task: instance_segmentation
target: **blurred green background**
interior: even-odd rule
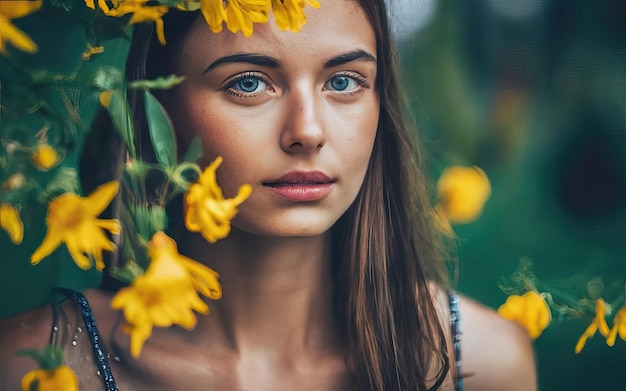
[[[623,292],[626,281],[626,89],[626,4],[623,0],[603,1],[533,0],[393,0],[392,11],[402,54],[403,80],[434,180],[447,165],[478,165],[489,175],[493,192],[479,221],[454,228],[459,238],[459,271],[458,290],[496,309],[508,296],[498,288],[499,279],[514,272],[521,259],[531,260],[540,288],[567,297],[585,299],[587,281],[595,278],[603,282],[605,299],[612,302]],[[599,334],[590,340],[580,354],[574,354],[574,346],[591,319],[555,320],[535,343],[541,390],[624,390],[622,370],[626,364],[626,341],[619,340],[610,348]]]

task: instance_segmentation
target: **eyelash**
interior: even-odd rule
[[[273,89],[264,74],[256,72],[246,72],[236,76],[226,83],[223,90],[227,93],[238,98],[252,98],[267,93],[267,89]],[[327,91],[345,96],[352,96],[360,93],[365,89],[370,89],[371,87],[366,77],[356,72],[351,72],[345,71],[332,75],[324,85],[324,90]],[[326,88],[326,85],[338,77],[346,77],[354,81],[358,84],[357,88],[348,91],[332,90]],[[246,92],[234,88],[237,84],[246,79],[255,79],[259,82],[263,83],[267,86],[262,91],[254,92]]]
[[[227,93],[236,97],[241,98],[251,98],[266,93],[268,89],[271,89],[270,84],[266,77],[262,73],[254,72],[245,72],[234,77],[234,78],[227,82],[223,89]],[[246,79],[254,79],[260,82],[265,84],[267,86],[262,91],[254,92],[247,92],[239,90],[234,88],[237,84]]]
[[[351,72],[345,71],[334,75],[325,83],[325,87],[329,83],[334,79],[340,77],[345,77],[349,78],[353,80],[358,84],[357,88],[348,91],[326,90],[334,93],[344,95],[351,96],[357,94],[361,92],[365,89],[370,89],[371,87],[366,77],[359,73],[355,72]]]

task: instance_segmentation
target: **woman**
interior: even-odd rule
[[[161,50],[154,44],[146,62],[148,77],[175,73],[187,76],[185,82],[160,97],[174,122],[183,145],[196,136],[202,140],[205,165],[220,155],[225,160],[216,174],[226,195],[233,196],[242,183],[251,184],[252,194],[239,208],[230,237],[209,245],[200,235],[184,232],[176,235],[181,252],[218,270],[225,294],[191,332],[173,328],[155,330],[138,359],[130,357],[128,338],[117,325],[118,313],[110,309],[111,293],[100,289],[85,293],[98,325],[103,346],[111,353],[110,367],[119,390],[268,389],[371,390],[535,390],[534,355],[528,338],[522,329],[498,317],[493,311],[462,297],[449,296],[420,170],[414,165],[411,138],[403,118],[393,63],[394,55],[383,0],[325,0],[319,9],[309,10],[303,30],[296,34],[281,31],[272,24],[258,25],[250,38],[228,32],[212,33],[200,16],[187,28],[167,31],[168,44]],[[31,363],[12,356],[17,347],[44,345],[51,328],[48,309],[7,321],[2,325],[0,379],[5,388],[14,389]],[[85,334],[80,331],[67,341],[67,360],[78,372],[82,390],[103,389]]]

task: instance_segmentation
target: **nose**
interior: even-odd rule
[[[325,133],[322,125],[321,110],[321,99],[314,92],[314,90],[302,87],[291,89],[288,94],[285,103],[285,109],[286,113],[280,137],[280,147],[286,152],[292,154],[314,152],[320,150],[325,143]]]

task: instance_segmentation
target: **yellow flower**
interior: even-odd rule
[[[131,353],[135,358],[140,356],[144,342],[151,334],[153,326],[166,327],[176,324],[188,329],[193,329],[197,321],[194,311],[207,315],[210,307],[199,297],[198,292],[209,299],[216,300],[221,298],[222,291],[218,279],[219,275],[211,269],[178,253],[176,242],[164,233],[160,231],[154,234],[148,245],[148,254],[151,260],[150,265],[144,274],[136,279],[131,286],[121,289],[112,300],[111,308],[123,310],[126,320],[124,331],[130,335],[131,345]]]
[[[125,0],[97,0],[97,4],[99,9],[100,9],[106,14],[110,11],[110,7],[107,3],[107,1],[112,4],[113,7],[117,7],[119,5],[120,1],[124,1]],[[91,8],[92,9],[96,9],[96,5],[95,0],[84,0],[87,7]]]
[[[100,104],[104,107],[108,107],[111,101],[112,96],[113,92],[110,90],[104,90],[106,91],[102,91],[99,95],[99,100]]]
[[[270,0],[228,0],[228,4],[226,10],[226,20],[228,29],[232,32],[236,33],[241,30],[243,34],[247,37],[251,36],[253,32],[253,23],[267,23],[271,3]]]
[[[618,334],[622,340],[626,341],[626,303],[615,315],[613,321],[613,326],[610,331],[607,337],[607,345],[612,346],[614,345],[616,338]]]
[[[87,43],[86,49],[83,53],[82,55],[82,59],[86,61],[91,59],[94,55],[103,53],[104,51],[104,47],[102,46],[92,46],[91,44]]]
[[[164,33],[164,26],[162,16],[168,12],[169,8],[167,5],[146,5],[151,0],[114,0],[110,8],[104,0],[98,0],[98,8],[104,12],[106,16],[118,17],[122,17],[128,14],[133,14],[128,25],[142,22],[151,21],[155,23],[156,27],[157,36],[161,44],[166,44]],[[96,9],[94,0],[85,0],[85,3],[89,8]]]
[[[441,199],[436,211],[445,217],[452,223],[469,223],[477,219],[481,213],[484,205],[490,196],[491,188],[488,177],[479,167],[471,167],[453,166],[445,169],[437,183],[437,188]]]
[[[32,53],[36,52],[38,49],[37,45],[23,32],[14,26],[10,20],[25,16],[39,9],[42,4],[42,0],[27,1],[23,0],[17,1],[0,1],[0,52],[6,52],[4,41],[9,42],[20,50]]]
[[[11,241],[15,244],[19,244],[22,242],[24,234],[24,228],[17,209],[10,205],[5,203],[0,203],[0,227],[6,231],[9,235]]]
[[[277,26],[282,30],[300,31],[306,22],[306,16],[303,9],[306,5],[316,8],[320,8],[320,3],[316,0],[272,0],[272,8],[274,16],[275,17]]]
[[[517,295],[512,295],[508,297],[505,303],[498,308],[498,314],[505,318],[518,323],[524,327],[528,332],[530,337],[534,339],[538,338],[546,327],[551,323],[551,313],[547,303],[541,295],[534,291],[530,291],[521,296]]]
[[[601,332],[599,333],[605,337],[609,336],[609,329],[605,318],[606,312],[606,304],[603,299],[599,298],[596,302],[595,307],[595,316],[590,325],[586,329],[579,339],[576,345],[575,349],[575,353],[580,353],[582,350],[588,338],[593,337],[598,330]]]
[[[104,220],[95,218],[109,205],[118,191],[120,184],[116,181],[112,181],[98,187],[89,197],[81,197],[73,193],[65,193],[51,201],[48,209],[47,222],[48,230],[42,243],[35,251],[31,257],[31,264],[35,265],[51,253],[64,241],[70,254],[77,265],[83,269],[88,269],[93,265],[86,254],[94,258],[97,270],[101,270],[105,267],[102,258],[102,250],[110,251],[114,250],[114,244],[108,239],[103,230],[107,230],[113,234],[118,234],[121,229],[119,221],[114,219],[110,220]]]
[[[222,29],[222,24],[226,18],[226,12],[223,6],[223,0],[200,0],[200,9],[207,23],[210,27],[213,32],[216,33],[220,32]]]
[[[237,212],[237,206],[247,199],[252,190],[251,186],[246,184],[241,186],[236,197],[229,199],[224,199],[222,192],[216,181],[216,171],[222,161],[222,157],[218,157],[215,161],[208,166],[200,176],[198,182],[191,185],[185,195],[185,224],[188,230],[192,232],[201,232],[202,236],[208,241],[212,243],[227,236],[230,232],[230,222],[235,216]]]
[[[46,171],[53,167],[58,161],[58,156],[55,150],[48,144],[39,144],[36,148],[32,156],[33,163],[39,170]]]
[[[21,387],[23,391],[28,391],[33,389],[34,383],[38,385],[34,388],[38,391],[78,391],[78,380],[76,375],[71,368],[66,365],[61,365],[54,369],[36,369],[29,372],[22,378]]]

